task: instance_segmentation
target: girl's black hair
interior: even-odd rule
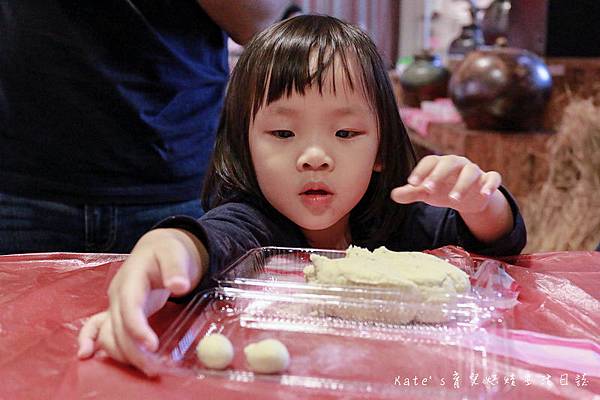
[[[243,52],[232,73],[217,134],[212,162],[206,175],[202,198],[205,211],[230,201],[250,201],[271,212],[275,211],[261,193],[251,159],[248,136],[250,123],[261,107],[295,92],[303,96],[306,87],[315,85],[321,93],[329,73],[335,70],[334,62],[339,62],[351,89],[363,91],[377,117],[380,141],[377,160],[381,163],[381,172],[374,172],[367,191],[351,214],[350,224],[353,229],[353,243],[370,247],[385,242],[402,221],[405,208],[389,199],[392,188],[404,185],[416,161],[415,154],[399,114],[392,87],[383,63],[374,44],[367,34],[358,28],[333,17],[316,15],[302,15],[275,24],[252,39]],[[350,75],[350,62],[359,67],[355,77]]]

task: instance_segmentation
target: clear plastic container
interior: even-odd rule
[[[251,250],[235,262],[216,278],[218,286],[285,294],[300,293],[325,296],[332,295],[372,301],[383,300],[392,301],[398,304],[413,304],[417,310],[415,320],[422,322],[443,322],[447,316],[452,320],[460,313],[464,322],[473,317],[480,324],[492,318],[501,316],[496,310],[512,308],[516,303],[516,291],[511,290],[512,279],[498,266],[498,262],[491,260],[484,261],[476,267],[466,252],[448,251],[445,247],[440,256],[465,271],[470,277],[471,289],[465,294],[436,294],[434,302],[424,303],[421,292],[415,289],[378,288],[366,286],[339,286],[310,283],[305,282],[303,269],[311,264],[310,255],[316,254],[335,259],[342,258],[346,255],[345,251],[274,247],[264,247]]]
[[[191,374],[199,378],[210,376],[238,382],[266,381],[273,384],[313,389],[330,393],[359,395],[363,398],[482,398],[502,390],[501,386],[468,385],[469,377],[475,371],[482,376],[499,372],[498,366],[503,362],[496,356],[486,351],[491,336],[476,323],[468,322],[475,320],[473,314],[481,311],[475,308],[447,309],[447,322],[440,324],[405,323],[397,320],[399,307],[404,312],[418,312],[420,305],[394,301],[355,299],[332,294],[304,293],[291,294],[226,287],[220,287],[198,294],[162,336],[159,354],[165,361],[166,373]],[[287,370],[279,374],[268,375],[252,373],[246,365],[243,349],[246,345],[267,338],[279,339],[289,349],[291,362]],[[206,334],[221,333],[230,338],[235,350],[235,356],[229,368],[222,371],[205,369],[194,353],[198,343]],[[498,327],[494,335],[502,335],[502,329]]]
[[[472,376],[492,376],[503,371],[508,372],[511,363],[496,354],[510,354],[510,340],[500,340],[507,335],[498,308],[510,308],[516,296],[512,280],[495,260],[476,262],[463,250],[452,247],[437,249],[433,254],[448,261],[466,272],[471,280],[471,290],[464,294],[436,296],[434,301],[424,301],[419,291],[361,286],[338,287],[305,282],[303,271],[310,263],[311,253],[333,258],[340,258],[346,255],[345,251],[272,247],[251,250],[215,278],[219,287],[197,295],[161,338],[159,353],[165,361],[167,373],[193,374],[199,378],[211,376],[237,382],[267,382],[272,384],[313,389],[337,395],[364,398],[487,398],[491,394],[501,394],[505,387],[498,385],[468,385]],[[283,373],[271,375],[257,374],[250,371],[244,358],[243,348],[249,343],[273,337],[284,343],[290,352],[291,364]],[[196,357],[195,349],[201,338],[213,333],[222,333],[232,341],[236,354],[228,370],[219,371],[205,368]]]

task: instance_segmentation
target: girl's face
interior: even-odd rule
[[[332,89],[331,74],[320,94],[317,86],[307,87],[304,95],[294,93],[262,107],[250,125],[249,136],[250,152],[260,189],[272,206],[300,227],[312,246],[331,247],[333,242],[340,246],[349,245],[349,214],[366,192],[373,170],[378,168],[376,163],[379,141],[377,120],[360,88],[351,89],[345,80],[342,70],[338,69],[335,74],[335,95]]]

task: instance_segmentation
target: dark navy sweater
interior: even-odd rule
[[[258,206],[242,202],[230,202],[210,210],[198,220],[187,217],[175,216],[162,221],[157,227],[172,227],[188,230],[200,239],[207,248],[210,260],[209,277],[218,273],[250,249],[266,246],[299,247],[310,247],[298,226],[282,215],[271,209],[262,209]],[[406,216],[387,241],[379,243],[352,243],[356,245],[372,248],[384,246],[393,251],[420,251],[450,245],[460,246],[467,250],[481,255],[496,256],[518,255],[526,244],[526,229],[517,205],[513,198],[505,189],[501,188],[511,207],[514,218],[514,230],[492,243],[482,243],[474,237],[458,213],[454,209],[434,207],[421,202],[406,205]],[[352,227],[354,232],[357,227]]]

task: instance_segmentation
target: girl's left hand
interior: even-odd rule
[[[391,198],[398,203],[406,204],[421,201],[433,206],[453,208],[462,214],[469,214],[478,213],[486,209],[492,196],[501,184],[501,175],[495,171],[485,172],[467,158],[453,155],[438,156],[430,155],[420,160],[408,179],[408,184],[391,190]]]

